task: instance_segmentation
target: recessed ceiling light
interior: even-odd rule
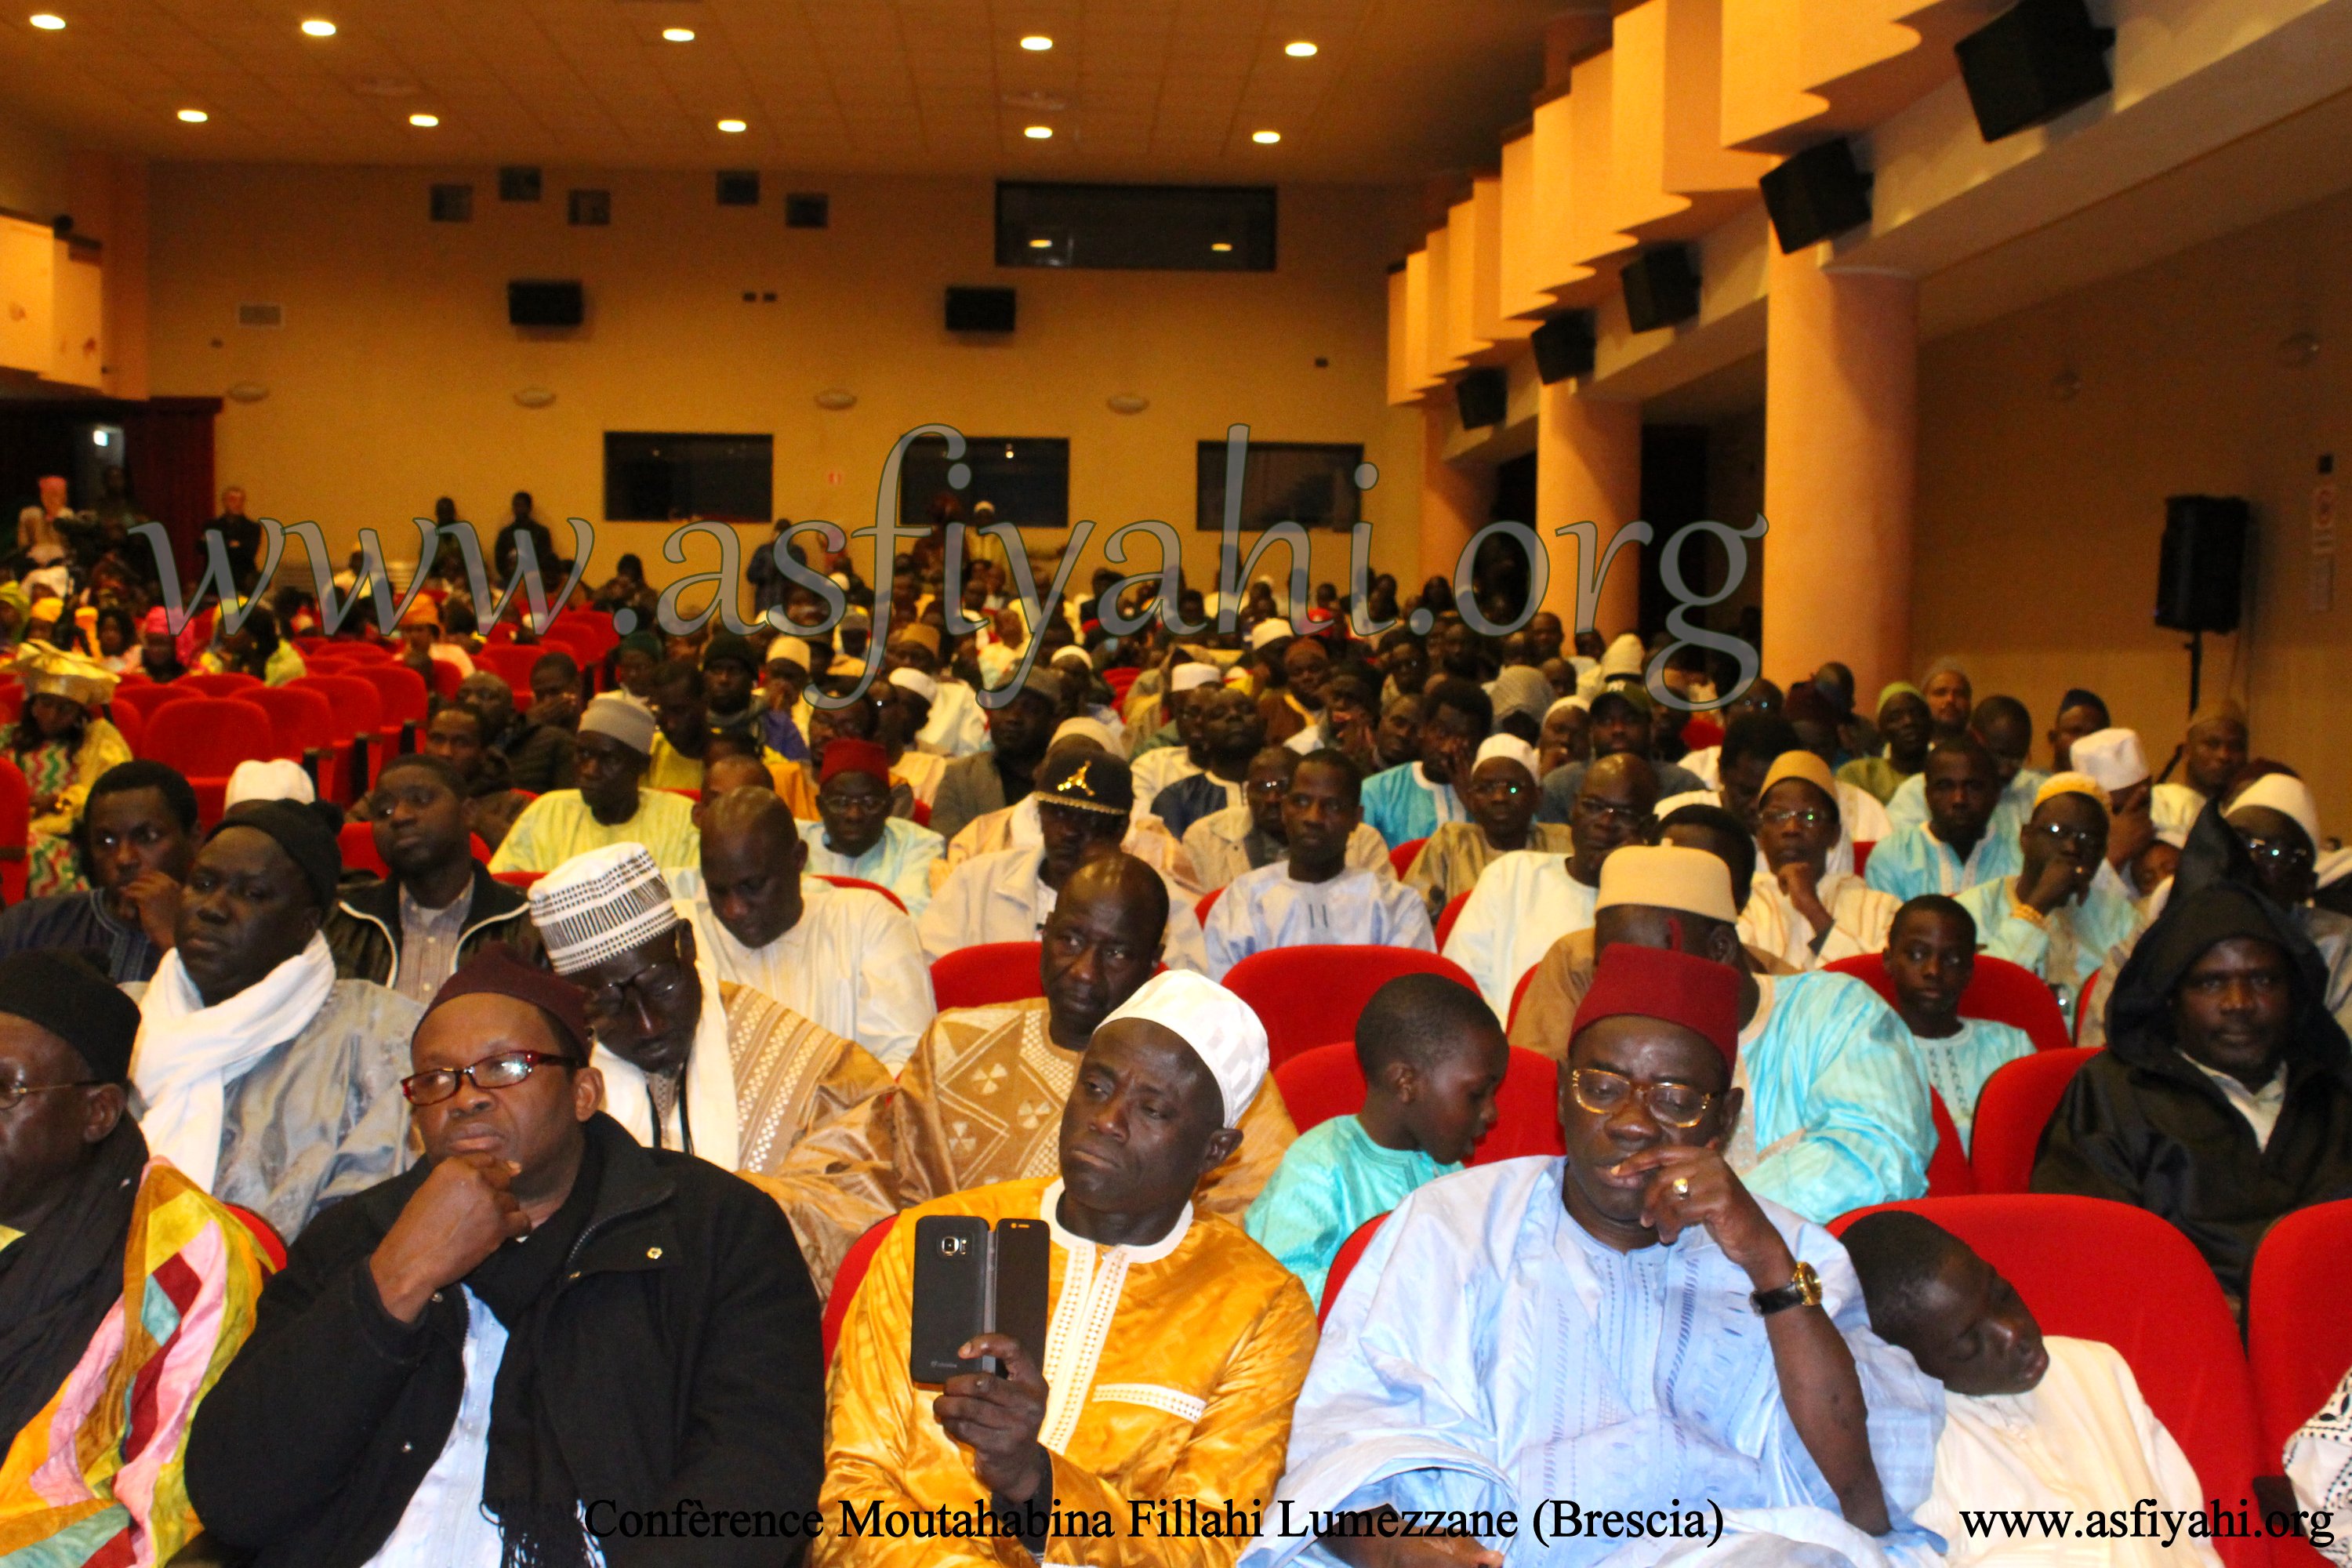
[[[1054,132],[1052,127],[1045,125],[1032,125],[1025,128],[1024,133],[1026,138],[1034,140],[1046,140],[1052,138]]]
[[[1252,133],[1253,142],[1268,145],[1278,143],[1282,139],[1280,132],[1273,130],[1261,130]]]
[[[326,19],[313,18],[300,22],[300,31],[307,36],[322,38],[336,36],[338,29],[336,24]]]
[[[1031,248],[1039,249],[1050,248],[1052,242],[1049,237],[1032,237],[1028,244]]]
[[[664,29],[661,36],[667,42],[682,43],[695,41],[696,34],[693,29],[682,26],[671,26]]]
[[[436,128],[441,123],[437,115],[425,112],[418,112],[408,115],[408,122],[413,126],[420,128]]]
[[[55,31],[64,29],[67,24],[61,16],[47,13],[35,14],[29,19],[30,25],[40,30]]]
[[[1212,243],[1210,247],[1213,253],[1230,253],[1234,248],[1233,243],[1226,241],[1217,241]]]
[[[1023,49],[1033,52],[1044,52],[1053,49],[1054,40],[1049,37],[1042,35],[1030,35],[1023,37],[1020,41],[1020,46]]]
[[[183,109],[177,111],[177,118],[182,121],[189,123],[203,123],[208,120],[208,114],[205,110],[194,109]]]
[[[1317,56],[1319,47],[1314,43],[1307,40],[1297,40],[1286,46],[1286,54],[1293,58],[1304,58]]]
[[[747,122],[740,119],[720,119],[717,123],[717,127],[720,132],[730,134],[744,132],[748,128]]]

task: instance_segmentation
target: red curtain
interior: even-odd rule
[[[163,397],[119,405],[118,420],[123,427],[132,494],[143,512],[166,525],[185,586],[202,568],[197,544],[202,528],[214,517],[214,424],[222,401],[205,397]]]

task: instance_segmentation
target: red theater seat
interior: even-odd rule
[[[1044,995],[1040,970],[1042,943],[1033,942],[978,944],[949,952],[932,964],[930,971],[936,1005],[941,1010],[994,1005]]]
[[[907,912],[902,900],[887,887],[867,880],[851,877],[816,874],[819,879],[837,887],[864,889],[879,895],[887,900],[902,913]]]
[[[2043,1131],[2075,1072],[2095,1051],[2088,1047],[2041,1052],[2004,1065],[1994,1072],[1980,1093],[1972,1131],[1971,1164],[1979,1194],[2022,1194],[2029,1191],[2031,1174]]]
[[[1394,874],[1401,879],[1406,875],[1427,840],[1423,837],[1411,840],[1391,848],[1389,858]]]
[[[1466,892],[1456,896],[1445,903],[1435,924],[1433,934],[1437,947],[1441,952],[1446,944],[1470,894]]]
[[[1383,1214],[1364,1222],[1341,1244],[1327,1274],[1322,1298],[1318,1307],[1318,1328],[1327,1318],[1331,1305],[1336,1302],[1342,1286],[1388,1215]]]
[[[1970,983],[1961,995],[1958,1010],[1961,1016],[2007,1024],[2026,1033],[2039,1051],[2065,1049],[2071,1045],[2063,1018],[2047,984],[2029,968],[1981,952],[1976,958]],[[1871,985],[1892,1006],[1895,1001],[1893,983],[1885,971],[1883,953],[1869,953],[1835,961],[1824,966],[1828,971],[1857,978]]]
[[[821,1319],[821,1338],[824,1364],[829,1369],[844,1321],[859,1286],[870,1268],[873,1258],[889,1236],[897,1216],[891,1214],[867,1228],[850,1247],[835,1277]]]
[[[1371,994],[1389,980],[1409,973],[1434,973],[1475,990],[1475,982],[1460,967],[1434,953],[1391,946],[1331,944],[1277,949],[1254,954],[1235,965],[1225,976],[1224,985],[1251,1005],[1267,1029],[1273,1065],[1338,1037],[1352,1037],[1357,1017]]]
[[[2254,1260],[2248,1298],[2248,1349],[2263,1426],[2263,1454],[2268,1468],[2276,1468],[2287,1439],[2327,1401],[2352,1362],[2352,1201],[2338,1201],[2298,1211],[2280,1219],[2264,1237]]]
[[[268,712],[250,701],[192,695],[155,710],[145,737],[148,756],[174,767],[188,778],[198,797],[200,819],[207,825],[220,820],[228,777],[238,763],[250,760],[268,760],[275,754],[276,741]]]
[[[1526,1155],[1556,1155],[1565,1152],[1558,1122],[1558,1065],[1541,1055],[1514,1047],[1497,1099],[1497,1122],[1475,1149],[1469,1163],[1475,1165]],[[1362,1106],[1367,1090],[1351,1040],[1310,1048],[1281,1063],[1273,1075],[1295,1126],[1301,1133],[1334,1117],[1356,1113]]]

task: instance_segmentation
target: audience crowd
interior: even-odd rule
[[[18,899],[0,932],[0,1563],[518,1568],[600,1563],[1327,1565],[2219,1562],[2211,1529],[2039,1542],[1983,1538],[1978,1510],[2165,1509],[2210,1523],[2213,1496],[2112,1345],[2044,1331],[2017,1289],[1923,1198],[1940,1161],[1969,1161],[1989,1082],[2056,1043],[2092,1047],[2042,1127],[2030,1187],[2147,1210],[2187,1239],[2242,1327],[2265,1235],[2285,1215],[2352,1194],[2352,854],[2324,833],[2314,793],[2227,699],[2151,745],[2080,689],[2036,721],[1948,658],[1860,706],[1842,665],[1731,693],[1728,665],[1534,616],[1499,640],[1480,636],[1435,579],[1404,607],[1382,577],[1370,609],[1429,608],[1430,629],[1357,637],[1332,592],[1296,605],[1254,583],[1231,635],[1108,634],[1090,594],[1025,613],[988,559],[949,585],[936,539],[902,556],[880,604],[845,555],[809,561],[852,605],[845,618],[770,565],[748,586],[783,634],[667,633],[634,556],[541,629],[480,624],[455,550],[429,564],[390,638],[282,586],[232,631],[214,607],[173,628],[111,523],[63,512],[61,486],[0,595],[13,764],[30,804]],[[430,698],[397,743],[244,763],[226,780],[190,779],[117,727],[132,689],[211,675],[298,688],[355,658],[415,669]],[[2310,1545],[2352,1563],[2331,1521],[2352,1497],[2352,1377],[2280,1454]],[[949,1300],[922,1247],[984,1236],[986,1292],[1019,1294],[1010,1258],[1041,1249],[1040,1301]],[[257,531],[233,489],[215,527],[238,587],[257,592]],[[522,494],[494,548],[554,552]],[[914,1344],[947,1325],[953,1373],[919,1380]]]

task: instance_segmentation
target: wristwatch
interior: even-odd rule
[[[1812,1266],[1801,1260],[1796,1263],[1793,1276],[1790,1283],[1772,1289],[1751,1292],[1751,1306],[1759,1316],[1769,1316],[1795,1306],[1819,1306],[1822,1298],[1819,1277]]]

